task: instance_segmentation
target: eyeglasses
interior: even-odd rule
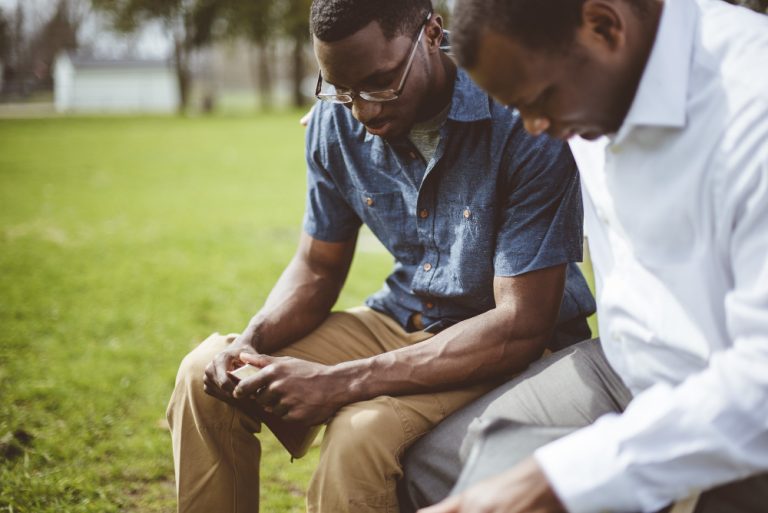
[[[321,92],[323,85],[322,72],[319,73],[316,87],[315,96],[320,100],[333,103],[347,104],[353,102],[356,96],[370,102],[386,102],[395,100],[399,98],[403,90],[406,80],[408,76],[418,47],[423,34],[423,29],[431,18],[432,14],[431,11],[419,27],[417,35],[413,35],[416,39],[407,62],[405,70],[397,88],[378,91],[352,91],[340,93],[337,89],[329,84],[332,92],[325,93]]]

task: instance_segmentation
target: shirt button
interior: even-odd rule
[[[471,216],[471,212],[469,209],[465,209],[463,212],[463,215],[465,219],[469,219]]]
[[[367,206],[369,206],[369,207],[374,205],[374,201],[373,198],[369,197],[366,197],[365,200]]]
[[[425,263],[423,266],[423,270],[428,272],[429,271],[432,269],[432,264],[430,263]]]
[[[431,302],[426,302],[424,306],[428,309],[432,309],[434,306],[435,305]]]
[[[420,209],[419,216],[420,218],[425,219],[429,216],[429,211],[426,209],[422,209],[421,211]]]
[[[417,154],[416,156],[415,152],[411,151],[409,154],[409,156],[411,159],[415,159],[417,158]]]

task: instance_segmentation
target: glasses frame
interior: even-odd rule
[[[410,71],[425,28],[431,18],[433,13],[429,12],[425,19],[420,25],[417,34],[413,36],[416,38],[409,56],[404,72],[397,88],[378,91],[356,91],[352,90],[348,93],[325,94],[321,94],[323,80],[321,70],[318,74],[315,96],[319,100],[332,103],[347,104],[352,103],[356,97],[361,98],[366,101],[380,103],[397,100],[402,93],[405,83]]]

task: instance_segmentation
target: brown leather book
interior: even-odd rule
[[[238,407],[250,417],[260,422],[270,430],[289,453],[293,459],[299,459],[307,453],[318,433],[322,429],[322,425],[308,426],[299,422],[285,420],[277,415],[267,411],[255,400],[238,401]],[[233,377],[239,380],[254,374],[261,369],[247,364],[229,373]]]

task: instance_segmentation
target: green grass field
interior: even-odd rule
[[[238,332],[257,309],[293,252],[299,233],[304,200],[303,131],[294,112],[269,117],[220,119],[135,118],[96,119],[0,120],[0,438],[0,512],[168,512],[174,509],[172,460],[164,413],[180,358],[211,331]],[[273,439],[264,442],[263,511],[303,511],[303,488],[317,457],[316,451],[292,464]],[[391,257],[375,250],[359,253],[340,306],[356,305],[381,282],[391,265]]]
[[[298,112],[254,118],[179,119],[175,118],[72,118],[33,120],[0,120],[0,458],[0,513],[169,512],[174,510],[173,471],[164,412],[179,361],[189,349],[213,331],[238,332],[257,309],[291,255],[299,234],[304,198],[303,129],[297,124]],[[263,512],[303,511],[303,491],[317,458],[317,449],[293,464],[273,439],[265,437],[262,475]],[[378,287],[391,266],[391,258],[367,240],[360,247],[339,307],[353,306]]]

